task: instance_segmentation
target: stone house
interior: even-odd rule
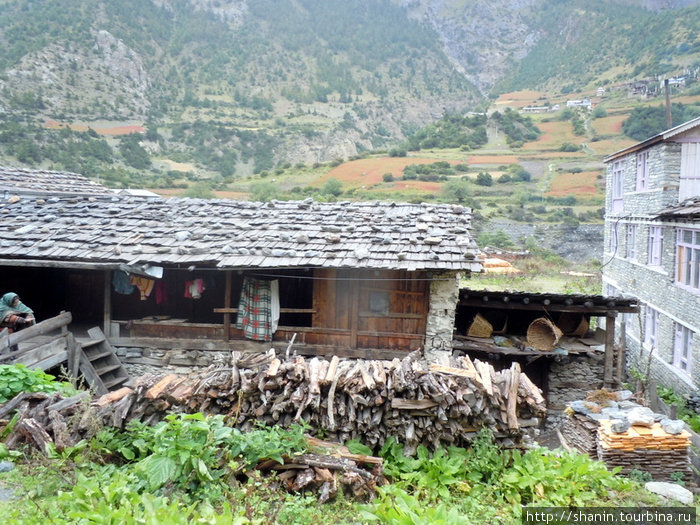
[[[700,386],[700,118],[696,118],[606,157],[606,206],[603,277],[604,292],[609,295],[629,294],[639,298],[641,310],[638,316],[625,316],[618,318],[618,324],[624,324],[628,354],[628,367],[651,375],[660,384],[687,393]]]
[[[140,198],[120,196],[12,197],[0,201],[0,289],[18,292],[42,320],[64,310],[73,312],[73,326],[100,326],[116,348],[145,349],[139,356],[147,364],[176,353],[183,364],[208,364],[213,351],[285,349],[294,340],[294,350],[305,355],[327,354],[368,358],[394,358],[421,349],[427,358],[436,359],[440,352],[450,353],[460,277],[481,269],[477,248],[470,235],[471,211],[463,206],[369,202],[320,203],[310,200],[260,203],[223,200]]]

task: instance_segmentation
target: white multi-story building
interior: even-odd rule
[[[660,384],[687,393],[700,387],[700,118],[696,118],[606,157],[606,206],[603,278],[604,293],[608,295],[634,295],[640,300],[640,314],[618,318],[618,324],[625,324],[628,366],[652,377]]]

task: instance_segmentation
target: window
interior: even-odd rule
[[[657,349],[658,319],[659,321],[659,312],[653,308],[647,305],[645,311],[645,324],[644,343],[652,349]]]
[[[690,375],[692,370],[692,344],[693,332],[686,327],[676,322],[675,327],[675,332],[672,364],[677,368]]]
[[[647,264],[651,266],[661,266],[662,262],[663,231],[661,226],[649,226],[648,251]]]
[[[677,239],[676,243],[677,251],[677,259],[676,282],[682,286],[700,292],[700,230],[683,229],[679,229],[677,233]]]
[[[626,237],[625,258],[633,260],[637,258],[637,224],[628,224],[626,227]]]
[[[648,189],[649,169],[649,165],[648,161],[649,153],[648,151],[645,151],[637,153],[636,187],[636,191],[640,191]]]
[[[611,211],[614,213],[621,213],[623,210],[623,161],[618,161],[613,163],[612,174],[612,196]]]
[[[700,195],[700,143],[696,142],[682,143],[681,150],[680,185],[679,190],[679,202],[688,198]]]

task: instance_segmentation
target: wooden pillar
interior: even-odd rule
[[[358,342],[359,309],[359,295],[360,291],[359,280],[351,277],[350,286],[350,297],[351,301],[350,316],[350,329],[351,327],[350,344],[350,348],[357,348]],[[356,274],[350,273],[349,275],[354,275]]]
[[[623,374],[626,352],[626,325],[625,318],[623,315],[621,324],[620,341],[617,350],[617,364],[615,372],[615,379],[618,385],[622,385]]]
[[[107,338],[112,336],[111,329],[111,270],[104,270],[103,297],[103,331]]]
[[[609,312],[606,316],[605,348],[604,382],[604,387],[612,387],[613,385],[614,352],[615,352],[614,346],[615,336],[615,312]]]
[[[230,310],[231,306],[231,297],[232,275],[232,270],[227,270],[225,274],[225,308]],[[227,312],[224,315],[223,323],[224,337],[225,342],[230,340],[231,313]]]

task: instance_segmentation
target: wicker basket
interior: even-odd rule
[[[589,326],[589,321],[584,315],[580,314],[564,312],[560,316],[556,324],[560,328],[564,335],[582,337],[588,332]]]
[[[477,313],[474,318],[467,332],[468,336],[476,337],[487,338],[491,337],[493,332],[493,327],[490,322],[485,319],[481,314]]]
[[[528,326],[527,335],[528,344],[537,350],[544,351],[550,351],[554,349],[561,338],[563,333],[553,322],[546,318],[537,318]]]

